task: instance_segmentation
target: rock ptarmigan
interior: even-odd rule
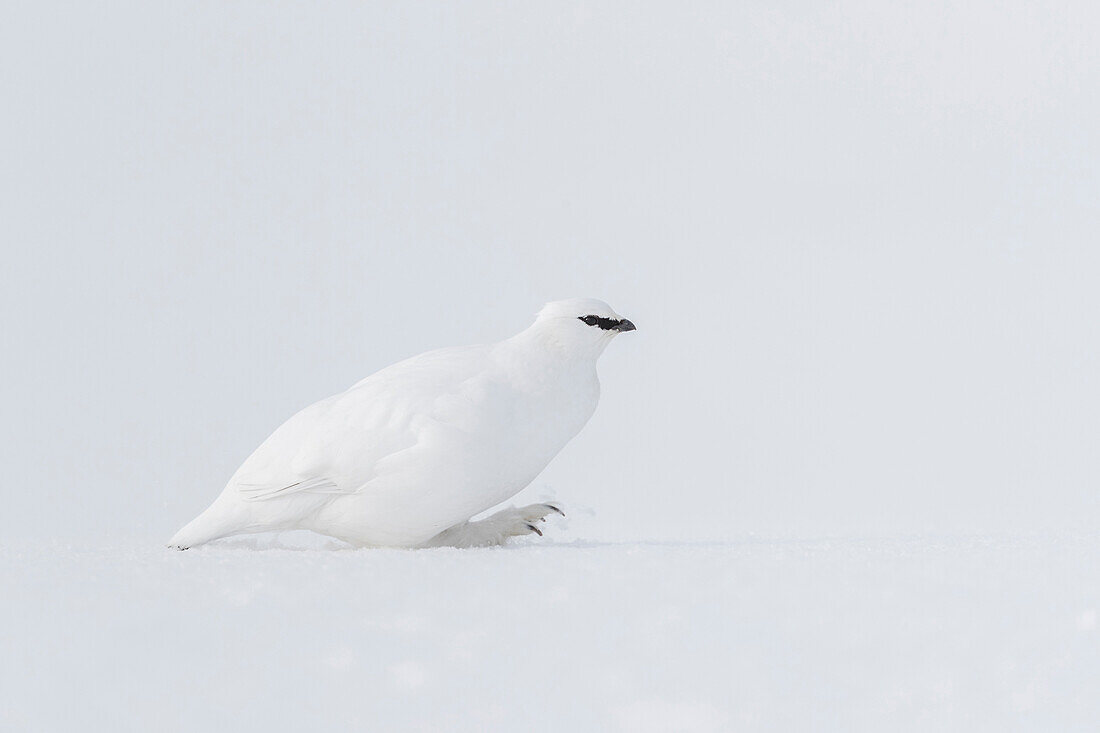
[[[362,547],[486,546],[504,543],[506,538],[538,532],[537,522],[560,509],[550,504],[510,507],[476,522],[470,518],[512,497],[531,482],[588,421],[596,408],[600,391],[595,362],[613,338],[636,327],[595,298],[549,302],[527,330],[496,344],[442,349],[421,354],[374,373],[346,391],[308,406],[285,422],[241,465],[214,503],[173,537],[169,546],[184,549],[230,535],[305,528]]]

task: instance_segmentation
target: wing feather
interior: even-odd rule
[[[296,493],[325,493],[329,494],[346,493],[340,490],[336,483],[327,477],[317,477],[282,486],[268,484],[236,483],[244,501],[261,501]]]
[[[426,433],[431,431],[448,410],[462,392],[463,384],[472,376],[484,371],[489,347],[462,347],[425,353],[375,373],[347,391],[317,402],[288,419],[242,464],[229,483],[243,501],[262,502],[300,494],[325,495],[353,494],[369,485],[382,469],[421,445]]]

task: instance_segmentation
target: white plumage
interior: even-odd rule
[[[592,416],[600,394],[595,362],[613,336],[635,328],[600,300],[577,299],[547,303],[531,327],[501,343],[430,351],[378,371],[347,390],[305,408],[282,425],[243,463],[211,506],[174,536],[169,545],[183,549],[228,535],[276,530],[307,529],[361,546],[498,545],[508,537],[538,531],[534,523],[559,509],[548,504],[506,509],[478,522],[467,520],[514,495],[530,483]]]

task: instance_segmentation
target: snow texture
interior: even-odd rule
[[[719,543],[535,542],[485,550],[354,550],[302,533],[226,540],[182,553],[136,542],[86,546],[11,544],[0,547],[0,622],[5,630],[0,655],[0,730],[222,731],[317,730],[460,731],[999,730],[1091,730],[1100,713],[1095,681],[1100,678],[1100,537],[736,540]]]

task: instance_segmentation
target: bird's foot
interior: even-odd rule
[[[439,534],[425,545],[429,547],[453,546],[458,547],[480,547],[502,545],[510,538],[531,534],[544,534],[538,524],[545,522],[547,516],[555,513],[564,516],[564,512],[555,504],[543,503],[519,507],[509,507],[499,511],[482,520],[465,522],[450,528]]]
[[[546,521],[546,517],[554,513],[564,516],[564,512],[554,504],[545,503],[530,505],[518,508],[511,507],[496,513],[487,519],[499,518],[503,522],[509,522],[512,526],[508,536],[520,536],[533,533],[543,536],[538,524]]]

